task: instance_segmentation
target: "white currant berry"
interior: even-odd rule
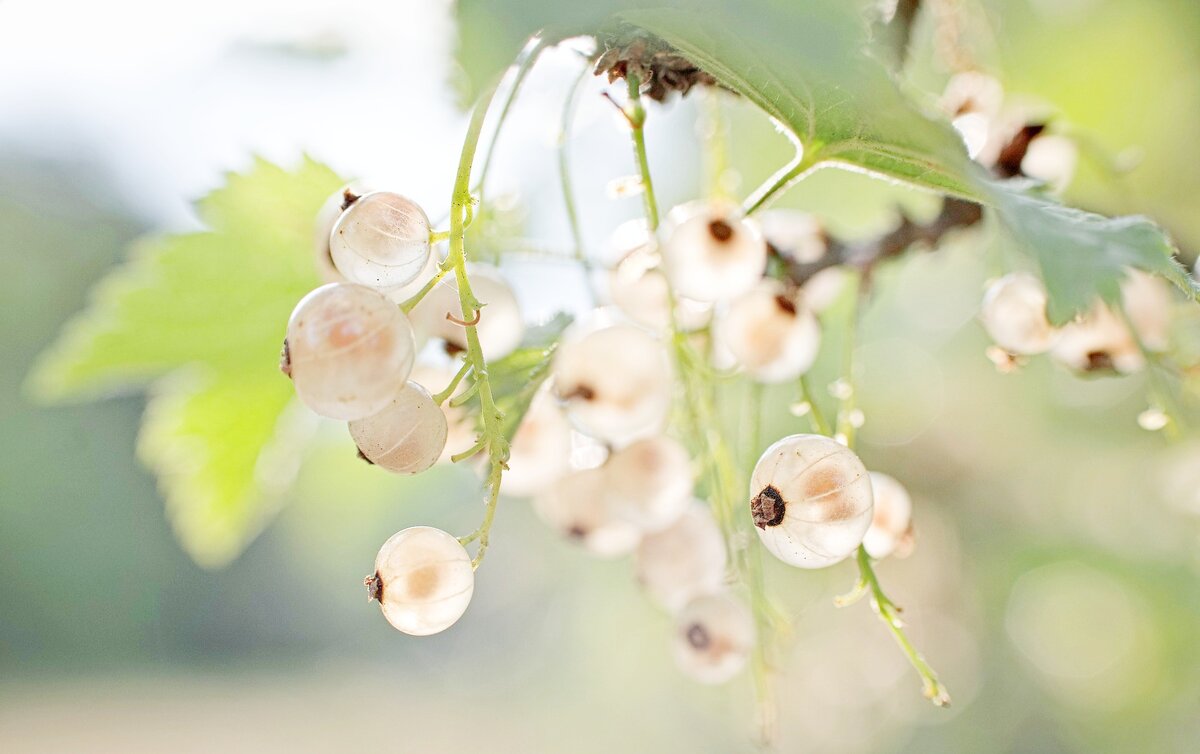
[[[474,322],[484,357],[489,361],[502,358],[517,348],[524,335],[524,325],[518,303],[512,288],[497,269],[487,265],[473,264],[468,267],[468,278],[472,293],[481,305],[480,311],[463,314],[458,285],[454,278],[448,277],[426,295],[411,313],[416,328],[430,336],[440,338],[446,342],[448,350],[454,352],[466,350],[467,340],[465,322]]]
[[[447,433],[446,417],[432,399],[426,389],[416,382],[409,381],[383,410],[367,418],[349,422],[349,432],[363,457],[377,466],[396,473],[413,474],[425,471],[437,462],[446,445]]]
[[[755,644],[755,628],[753,618],[749,610],[742,602],[726,593],[699,596],[688,602],[677,616],[674,643],[674,653],[679,668],[692,679],[705,684],[719,684],[729,681],[745,667]]]
[[[437,273],[438,265],[440,261],[436,253],[431,253],[425,265],[414,279],[407,284],[381,290],[387,297],[398,305],[406,302],[418,293]]]
[[[1004,99],[1003,87],[993,76],[977,71],[965,71],[955,75],[948,83],[941,98],[941,108],[952,120],[952,124],[962,137],[970,157],[977,158],[985,149],[994,127],[994,122],[1000,114]]]
[[[503,474],[502,491],[506,494],[523,497],[534,495],[544,490],[556,480],[570,471],[571,433],[570,425],[558,404],[548,390],[541,390],[536,394],[512,439],[507,471]]]
[[[634,322],[658,331],[667,331],[672,325],[670,301],[671,295],[669,283],[660,265],[661,260],[643,221],[639,223],[643,236],[642,243],[634,246],[622,255],[607,275],[608,293],[613,303]],[[712,305],[677,296],[675,311],[675,325],[686,331],[698,329],[711,319]],[[618,228],[618,233],[629,233]]]
[[[713,302],[729,300],[749,290],[763,277],[767,262],[767,245],[761,233],[753,223],[742,217],[735,206],[723,203],[707,203],[677,208],[672,213],[671,226],[662,249],[664,270],[676,294],[704,302]]]
[[[424,525],[405,529],[395,534],[384,543],[375,561],[375,573],[366,579],[370,599],[379,601],[385,617],[392,626],[406,634],[422,636],[438,633],[452,626],[464,613],[473,595],[474,575],[470,556],[456,538],[441,530]]]
[[[1083,372],[1095,372],[1114,371],[1125,375],[1139,371],[1144,367],[1145,359],[1134,338],[1121,318],[1103,303],[1097,302],[1090,310],[1079,318],[1063,326],[1050,354],[1054,360],[1076,371]]]
[[[816,318],[807,308],[801,295],[795,290],[790,291],[777,281],[765,280],[732,302],[718,324],[718,337],[733,356],[756,380],[773,383],[793,380],[809,370],[815,360],[820,347],[820,328]]]
[[[415,279],[426,265],[431,252],[430,223],[423,209],[413,201],[398,194],[380,191],[366,194],[347,207],[334,225],[330,241],[331,255],[336,267],[349,281],[382,289],[406,285]]]
[[[589,553],[601,557],[615,557],[630,553],[636,546],[640,538],[640,532],[637,527],[616,515],[609,494],[609,478],[602,467],[574,471],[559,478],[533,499],[534,510],[545,523],[566,537],[584,547]]]
[[[465,406],[451,406],[452,398],[462,394],[467,387],[467,380],[463,380],[453,394],[442,403],[440,408],[447,423],[447,440],[437,463],[450,463],[452,456],[467,451],[475,445],[478,433],[475,419],[467,410]],[[415,366],[411,375],[411,379],[423,386],[432,394],[444,391],[456,374],[456,370],[445,366],[421,363]]]
[[[1033,275],[1023,272],[1015,272],[1004,276],[990,285],[986,291],[981,309],[982,324],[993,341],[1008,353],[1020,355],[1030,355],[1045,352],[1052,347],[1059,331],[1051,325],[1046,314],[1047,294],[1040,280]]]
[[[833,439],[819,435],[799,434],[786,437],[771,445],[761,456],[753,472],[750,485],[751,511],[759,538],[771,553],[784,562],[803,568],[819,568],[834,564],[848,556],[860,545],[872,519],[873,499],[870,479],[861,461],[853,451]]]
[[[786,209],[764,211],[756,215],[761,227],[763,235],[770,247],[784,259],[803,264],[815,263],[825,256],[828,246],[828,239],[822,226],[815,216],[808,213]]]
[[[338,219],[347,207],[368,191],[361,182],[353,182],[342,187],[328,198],[319,210],[315,219],[314,243],[313,248],[315,265],[319,276],[323,283],[345,282],[346,278],[339,272],[334,264],[330,245],[333,229]]]
[[[685,448],[678,442],[666,436],[659,435],[638,440],[612,453],[605,469],[610,481],[610,493],[617,515],[646,531],[658,531],[678,520],[690,504],[694,480],[690,458]]]
[[[872,522],[863,539],[863,546],[872,558],[880,559],[892,554],[906,537],[911,527],[912,511],[912,501],[905,487],[898,481],[889,475],[879,472],[870,472],[870,476],[874,505]]]
[[[556,353],[552,369],[554,391],[565,404],[568,417],[578,430],[599,439],[620,443],[655,432],[664,423],[670,404],[673,388],[669,358],[664,346],[650,334],[632,325],[613,325],[589,331],[581,335],[565,338]]]
[[[709,508],[701,502],[692,500],[683,515],[667,528],[645,535],[635,551],[635,568],[638,581],[655,600],[670,611],[677,611],[693,597],[718,591],[725,579],[727,558],[723,536]]]
[[[341,420],[361,419],[381,411],[391,401],[407,380],[416,353],[412,328],[398,307],[377,291],[363,286],[335,282],[318,288],[299,301],[289,320],[283,366],[293,380],[297,396],[317,414]]]
[[[1078,162],[1078,148],[1074,141],[1064,136],[1055,134],[1040,134],[1029,143],[1020,165],[1021,172],[1027,176],[1043,181],[1050,190],[1059,194],[1067,188],[1074,176]]]
[[[1171,285],[1162,277],[1136,269],[1129,269],[1121,284],[1122,306],[1139,338],[1148,350],[1158,352],[1168,350],[1173,316],[1174,299]]]
[[[848,278],[847,269],[841,266],[831,266],[818,271],[802,284],[801,289],[808,308],[813,312],[819,314],[826,310],[834,304],[846,288]]]

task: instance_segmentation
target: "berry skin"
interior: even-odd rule
[[[555,393],[565,404],[568,417],[578,430],[597,439],[619,444],[656,432],[664,423],[670,404],[673,387],[669,358],[663,344],[646,332],[631,325],[612,325],[564,339],[555,355],[552,372]]]
[[[361,454],[373,464],[392,472],[406,474],[415,474],[426,470],[436,463],[446,444],[447,424],[445,416],[425,388],[415,382],[409,381],[382,411],[365,419],[349,422],[349,431]]]
[[[1125,375],[1139,371],[1144,367],[1145,359],[1130,332],[1121,318],[1103,303],[1097,302],[1088,312],[1078,319],[1065,325],[1050,354],[1054,360],[1078,372],[1097,372],[1114,371]]]
[[[1074,141],[1064,136],[1053,134],[1041,134],[1031,141],[1021,163],[1021,172],[1030,177],[1043,181],[1051,192],[1058,194],[1065,190],[1074,176],[1078,162],[1078,148]]]
[[[477,430],[474,419],[463,406],[451,406],[451,398],[461,395],[466,388],[466,380],[462,380],[454,393],[441,404],[440,408],[447,422],[447,440],[437,463],[449,463],[452,456],[468,450],[474,446],[477,438]],[[424,386],[432,393],[443,391],[455,376],[457,370],[444,366],[421,363],[415,366],[411,376],[412,380]]]
[[[861,544],[872,519],[873,499],[870,478],[857,455],[836,441],[820,435],[798,434],[778,440],[761,455],[752,475],[750,488],[752,516],[760,539],[770,552],[782,561],[801,568],[821,568],[838,562],[850,555]]]
[[[635,568],[638,581],[653,598],[666,609],[674,612],[683,607],[692,597],[718,592],[725,578],[727,557],[723,538],[709,507],[698,501],[692,501],[682,516],[667,528],[644,536],[635,553]]]
[[[535,396],[512,439],[507,471],[503,475],[502,490],[505,494],[526,497],[540,493],[570,470],[571,430],[563,412],[548,390],[541,390]]]
[[[395,534],[384,543],[376,558],[374,574],[365,580],[370,599],[379,601],[385,617],[392,626],[406,634],[422,636],[438,633],[452,626],[464,613],[473,595],[474,575],[470,557],[464,547],[452,535],[432,527],[418,526],[405,529]]]
[[[772,250],[785,259],[803,264],[814,263],[824,257],[828,247],[828,239],[820,223],[813,215],[795,210],[782,209],[765,211],[756,216],[761,226],[763,235]]]
[[[702,302],[713,302],[729,300],[749,290],[763,277],[767,262],[767,245],[757,227],[739,215],[736,207],[720,203],[697,204],[674,209],[670,221],[672,225],[662,251],[665,272],[677,294]]]
[[[628,554],[637,546],[640,536],[638,528],[616,516],[609,494],[609,478],[601,467],[572,472],[558,479],[533,500],[534,510],[545,523],[598,557],[615,557]]]
[[[889,475],[878,472],[869,472],[873,494],[874,508],[872,522],[863,540],[863,545],[869,555],[875,559],[882,559],[897,551],[898,546],[905,540],[911,529],[912,501],[907,491],[901,483]]]
[[[691,678],[701,683],[714,685],[728,682],[745,667],[755,642],[755,628],[751,612],[742,602],[727,594],[711,594],[697,597],[688,602],[677,616],[674,643],[674,654],[679,668]]]
[[[1167,350],[1173,317],[1174,300],[1172,287],[1164,278],[1136,269],[1129,269],[1121,285],[1123,307],[1139,337],[1148,350],[1158,353]]]
[[[644,221],[638,220],[625,223],[618,227],[609,240],[617,261],[607,274],[608,293],[612,302],[632,321],[658,332],[666,332],[671,326],[670,292],[668,280],[661,268],[661,259],[652,235],[648,232]],[[678,298],[675,309],[675,322],[682,330],[695,330],[711,320],[712,306],[685,298]]]
[[[1040,280],[1029,273],[1015,272],[1004,276],[990,285],[986,291],[981,309],[981,321],[986,331],[995,343],[1010,354],[1027,355],[1042,353],[1052,348],[1059,333],[1049,322],[1046,315],[1047,294]]]
[[[373,192],[362,196],[345,210],[334,225],[330,241],[331,257],[339,272],[349,281],[382,289],[389,289],[411,283],[426,265],[431,252],[429,220],[420,206],[403,196],[389,192]]]
[[[648,532],[658,531],[674,523],[686,510],[691,500],[693,480],[690,458],[685,448],[675,440],[661,435],[636,441],[614,452],[610,457],[605,468],[609,481],[609,492],[617,515]]]
[[[487,361],[503,358],[518,347],[524,335],[524,325],[515,295],[511,287],[497,269],[488,265],[472,264],[467,271],[472,292],[481,304],[476,325],[482,351]],[[443,339],[449,352],[460,352],[467,349],[466,327],[459,323],[474,320],[475,311],[463,314],[456,280],[448,276],[426,296],[411,312],[415,327],[426,335]],[[447,315],[459,321],[450,320]]]
[[[297,395],[310,409],[326,417],[348,421],[366,418],[383,410],[403,386],[412,368],[415,355],[415,343],[411,325],[398,308],[379,292],[363,286],[334,282],[316,289],[298,303],[289,320],[285,353],[285,366],[293,381]]]
[[[788,290],[778,281],[763,281],[750,291],[733,301],[718,324],[718,337],[736,360],[758,381],[772,383],[794,380],[809,369],[817,357],[820,344],[820,328],[816,318],[807,308],[803,299],[797,292]]]
[[[344,186],[328,198],[317,213],[315,220],[314,244],[313,248],[315,265],[320,279],[325,283],[346,282],[346,278],[338,271],[333,261],[331,249],[331,238],[334,226],[345,209],[368,191],[361,182],[353,182]]]
[[[955,75],[947,84],[941,99],[941,109],[952,119],[952,123],[963,139],[970,157],[983,159],[981,154],[994,138],[993,133],[1003,105],[1004,91],[1000,82],[991,76],[978,71],[965,71]]]

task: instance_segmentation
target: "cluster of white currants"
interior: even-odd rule
[[[1040,108],[1024,103],[1007,101],[1003,87],[997,79],[981,71],[969,70],[957,74],[948,82],[939,104],[962,138],[972,159],[1006,177],[1020,174],[1039,181],[1050,191],[1060,193],[1072,182],[1078,161],[1078,148],[1073,140],[1046,127],[1047,118]]]
[[[1174,297],[1165,279],[1131,268],[1120,286],[1120,300],[1116,310],[1097,300],[1089,311],[1060,327],[1053,326],[1046,317],[1047,293],[1041,281],[1034,275],[1023,272],[1011,273],[991,283],[984,296],[981,312],[983,326],[995,344],[988,356],[1003,370],[1012,369],[1024,357],[1044,353],[1065,366],[1079,372],[1113,371],[1124,374],[1140,371],[1145,366],[1145,352],[1162,352],[1168,348]]]
[[[432,396],[427,386],[447,386],[455,375],[433,366],[415,364],[419,347],[432,338],[442,338],[449,353],[465,349],[462,309],[455,285],[438,281],[406,316],[401,305],[423,290],[438,274],[438,258],[433,249],[433,234],[426,213],[413,201],[392,192],[366,192],[352,184],[331,197],[319,213],[314,247],[318,271],[327,282],[297,303],[288,323],[281,367],[291,378],[300,401],[324,417],[346,421],[361,457],[380,468],[399,474],[417,474],[474,443],[474,427],[464,409]],[[396,533],[380,550],[374,574],[367,579],[370,595],[379,601],[389,622],[404,633],[424,635],[444,630],[463,614],[474,590],[471,558],[456,538],[435,528],[415,527]],[[479,313],[478,329],[482,349],[489,358],[500,358],[515,348],[523,335],[522,323],[511,288],[494,271],[477,268],[472,274],[475,297],[489,306]]]

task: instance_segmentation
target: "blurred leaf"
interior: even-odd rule
[[[90,307],[66,326],[58,340],[40,357],[26,385],[41,400],[59,401],[128,390],[155,381],[139,441],[139,456],[159,477],[175,529],[186,550],[202,565],[217,566],[236,556],[267,522],[294,473],[298,452],[283,452],[303,435],[290,410],[292,386],[277,370],[277,357],[288,317],[297,300],[319,283],[311,258],[312,220],[319,206],[342,182],[328,168],[307,160],[294,173],[259,160],[248,173],[229,175],[227,184],[197,203],[199,216],[211,230],[146,240],[136,247],[130,261],[97,284]]]

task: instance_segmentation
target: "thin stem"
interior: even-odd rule
[[[854,418],[856,402],[856,393],[854,377],[854,354],[858,331],[863,279],[855,280],[849,310],[846,315],[846,329],[843,341],[841,376],[842,387],[845,392],[840,397],[837,417],[836,434],[843,439],[847,447],[853,448],[855,443],[856,429]]]
[[[922,679],[924,695],[940,708],[950,706],[951,700],[947,689],[939,680],[937,674],[912,644],[903,629],[903,624],[899,617],[900,608],[884,593],[875,573],[865,547],[860,546],[857,553],[857,562],[859,567],[861,581],[866,583],[870,590],[872,606],[888,628],[910,663]]]
[[[482,204],[488,176],[493,158],[497,151],[497,145],[504,125],[522,87],[523,83],[547,45],[546,39],[538,35],[529,40],[510,69],[514,71],[512,83],[508,90],[505,100],[499,112],[497,121],[480,170],[475,192]]]
[[[429,235],[430,245],[446,241],[449,239],[449,231],[435,231],[431,230]]]
[[[440,406],[447,398],[453,394],[467,374],[472,368],[472,363],[465,359],[459,370],[444,390],[432,396],[433,401]]]
[[[810,420],[814,430],[819,434],[832,437],[833,432],[832,427],[825,417],[823,412],[815,400],[809,382],[807,374],[802,374],[798,380],[798,384],[801,400],[808,405]]]
[[[724,112],[722,108],[722,93],[717,87],[704,87],[703,94],[704,115],[702,121],[704,130],[705,156],[704,164],[705,180],[709,197],[715,199],[725,199],[728,193],[725,182],[729,168],[729,135]]]
[[[644,126],[646,118],[646,112],[640,96],[640,83],[636,75],[630,74],[627,78],[627,89],[630,102],[625,112],[630,124],[636,159],[642,183],[646,217],[648,230],[652,233],[657,230],[659,223],[658,207],[650,172],[644,135]]]
[[[795,158],[774,174],[748,197],[743,204],[744,214],[750,215],[768,204],[776,195],[803,177],[807,173],[816,167],[818,160],[817,156],[818,150],[815,144],[804,146],[797,142],[796,147],[798,152]]]
[[[485,552],[499,494],[500,485],[509,454],[509,444],[503,430],[503,415],[495,403],[476,324],[470,324],[465,327],[467,346],[464,361],[471,366],[478,392],[481,410],[480,417],[482,428],[478,442],[479,450],[487,452],[491,467],[487,482],[489,492],[484,518],[475,536],[479,543],[472,567],[479,567]],[[483,93],[472,114],[464,142],[451,199],[449,251],[444,267],[454,270],[463,313],[479,311],[481,306],[472,291],[466,268],[465,225],[472,206],[470,180],[473,163],[484,120],[495,91],[494,85]]]
[[[580,97],[585,82],[592,72],[590,64],[586,63],[573,84],[561,112],[558,151],[558,163],[561,191],[574,247],[575,258],[582,264],[586,271],[591,267],[586,253],[570,170],[570,153],[569,144]]]
[[[443,279],[450,270],[444,262],[439,268],[436,274],[414,295],[403,302],[400,306],[401,310],[406,314],[411,312]]]

